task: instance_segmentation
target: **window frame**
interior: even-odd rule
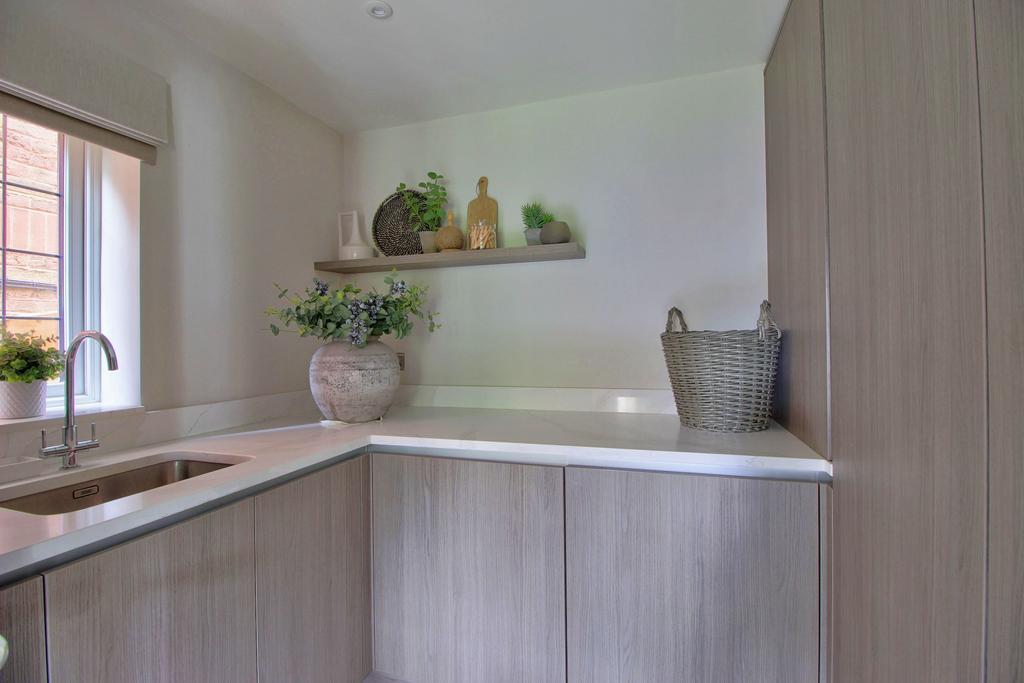
[[[63,156],[63,183],[62,288],[61,302],[62,314],[62,350],[83,330],[99,328],[100,235],[102,176],[102,149],[97,146],[61,133]],[[100,353],[95,344],[82,345],[76,360],[76,403],[81,404],[101,402]],[[63,408],[65,385],[63,376],[49,383],[47,390],[48,408]]]

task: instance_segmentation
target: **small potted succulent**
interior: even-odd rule
[[[445,176],[430,170],[426,181],[418,183],[419,190],[409,187],[404,183],[399,184],[396,190],[401,196],[409,214],[410,228],[419,234],[423,253],[433,253],[437,251],[435,242],[436,234],[444,219],[447,202],[447,190],[441,182]]]
[[[523,205],[521,209],[522,218],[524,226],[524,233],[526,240],[527,246],[541,245],[541,231],[544,225],[554,220],[554,216],[549,212],[538,202],[534,202]]]
[[[36,417],[45,413],[47,381],[58,377],[63,370],[64,364],[62,355],[56,347],[56,338],[39,336],[32,333],[12,333],[0,327],[0,418],[6,419]]]
[[[318,279],[300,296],[278,286],[279,298],[288,300],[287,307],[266,309],[267,315],[280,321],[284,328],[297,333],[302,337],[314,337],[325,343],[313,355],[309,369],[309,381],[314,400],[326,419],[348,423],[367,422],[383,417],[393,402],[399,385],[399,362],[395,351],[378,340],[382,335],[392,334],[399,339],[408,335],[414,325],[409,317],[417,317],[428,322],[431,332],[439,326],[434,319],[437,313],[424,311],[427,288],[408,284],[389,275],[385,280],[389,287],[388,293],[364,292],[350,283],[333,291],[327,283]],[[275,336],[284,330],[276,324],[270,324],[270,330]]]

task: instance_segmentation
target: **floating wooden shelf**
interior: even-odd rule
[[[394,269],[401,271],[408,270],[551,261],[581,259],[585,258],[585,250],[579,243],[569,243],[522,247],[435,253],[403,256],[316,262],[315,269],[321,271],[349,274],[390,271]]]

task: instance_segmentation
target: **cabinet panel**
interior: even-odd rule
[[[256,497],[256,563],[260,681],[359,683],[370,673],[371,663],[369,456],[362,456],[292,481]]]
[[[7,639],[9,646],[9,660],[0,672],[0,683],[45,683],[47,679],[45,652],[43,582],[41,577],[36,577],[0,590],[0,634]]]
[[[92,682],[115,683],[203,681],[250,683],[256,679],[256,656],[253,501],[249,499],[217,510],[45,573],[46,617],[52,683]]]
[[[977,681],[982,667],[986,488],[984,312],[981,177],[973,3],[956,0],[824,0],[828,148],[832,383],[832,453],[835,464],[835,604],[834,665],[837,683],[869,681]]]
[[[1024,424],[1020,400],[1024,393],[1024,4],[1018,0],[974,0],[976,10],[984,173],[987,298],[988,303],[990,502],[987,662],[989,681],[1024,681],[1024,492]]]
[[[828,441],[827,258],[827,180],[826,173],[821,0],[792,0],[764,75],[766,131],[768,248],[768,289],[773,311],[784,333],[777,387],[774,418],[823,456],[829,457]]]
[[[563,472],[560,468],[382,454],[375,454],[372,460],[374,661],[376,671],[416,683],[477,683],[481,681],[555,683],[565,680]]]
[[[682,683],[756,681],[817,682],[819,658],[819,525],[818,488],[816,484],[574,468],[566,470],[568,675],[569,683],[630,683],[634,681],[672,681]]]

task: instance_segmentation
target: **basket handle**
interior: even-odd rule
[[[757,325],[760,340],[765,339],[769,331],[773,331],[777,339],[781,339],[782,335],[782,331],[778,326],[771,313],[771,303],[767,300],[763,300],[760,306],[760,313]]]
[[[681,332],[688,332],[688,326],[680,309],[676,307],[672,307],[668,312],[666,327],[666,332],[674,332],[674,322],[677,322]]]

